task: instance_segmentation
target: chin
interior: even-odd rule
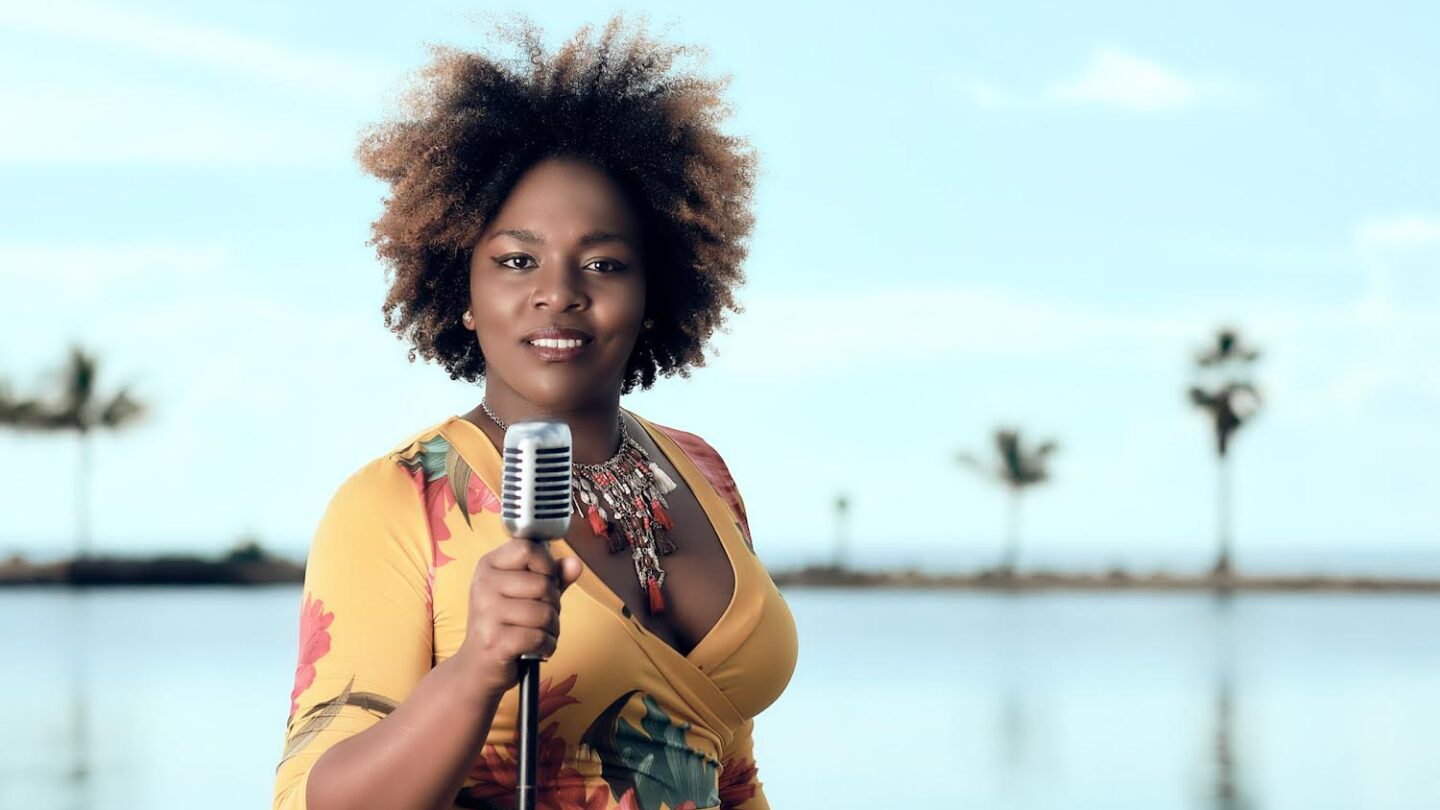
[[[598,375],[567,373],[574,370],[564,370],[559,373],[541,373],[530,380],[531,384],[521,389],[526,398],[536,405],[549,411],[563,412],[572,410],[590,403],[613,385],[618,391],[620,379],[618,372],[613,378]]]

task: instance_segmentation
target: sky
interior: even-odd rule
[[[1241,566],[1283,559],[1305,566],[1440,566],[1440,185],[1440,54],[1432,45],[1440,14],[1422,2],[1381,4],[920,3],[528,3],[551,45],[623,8],[663,39],[700,46],[690,66],[730,77],[728,130],[756,146],[761,166],[742,302],[704,367],[623,399],[638,414],[704,436],[725,458],[746,498],[758,551],[775,565],[826,559],[832,545],[836,493],[850,497],[850,559],[867,564],[945,566],[993,560],[1005,530],[1005,491],[954,462],[957,451],[989,452],[995,427],[1015,424],[1029,441],[1057,440],[1049,481],[1024,496],[1021,565],[1200,565],[1214,547],[1216,466],[1207,418],[1187,403],[1193,356],[1225,324],[1263,351],[1254,373],[1265,404],[1233,444],[1236,554]],[[20,2],[0,4],[0,374],[21,392],[42,390],[74,342],[100,353],[102,389],[127,385],[153,408],[144,424],[96,440],[91,514],[96,552],[221,552],[246,535],[299,560],[328,499],[349,473],[424,427],[474,407],[483,392],[427,364],[411,364],[380,318],[384,271],[366,242],[386,191],[352,159],[361,128],[388,115],[433,43],[514,55],[489,36],[484,15],[518,8],[490,3],[259,2]],[[0,554],[63,555],[75,546],[78,451],[74,437],[0,435]]]

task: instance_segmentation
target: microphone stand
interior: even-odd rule
[[[516,660],[519,673],[519,706],[518,710],[519,752],[517,764],[517,810],[535,810],[536,797],[540,657],[534,653],[524,653]]]
[[[541,658],[538,653],[524,653],[517,658],[519,681],[518,708],[519,752],[517,763],[517,792],[516,810],[535,810],[536,805],[538,760],[538,720],[540,681],[539,673]],[[535,538],[533,542],[545,544],[547,540]]]
[[[564,536],[571,521],[571,434],[567,423],[553,420],[535,420],[515,424],[505,429],[501,520],[514,537],[524,537],[543,546],[548,540]],[[519,685],[517,721],[519,741],[516,784],[516,810],[534,810],[536,805],[540,653],[528,652],[520,655],[516,661]]]

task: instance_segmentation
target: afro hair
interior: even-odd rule
[[[646,272],[647,315],[655,325],[641,334],[624,372],[623,391],[650,387],[658,376],[689,376],[689,368],[705,364],[704,348],[712,333],[723,326],[725,311],[742,312],[734,291],[744,280],[742,268],[754,219],[751,211],[757,159],[747,140],[724,134],[717,127],[729,110],[721,96],[731,77],[710,78],[674,68],[680,56],[703,48],[656,43],[641,30],[629,31],[622,13],[610,18],[596,43],[585,25],[553,54],[547,54],[535,25],[524,17],[496,28],[523,49],[523,58],[513,62],[445,46],[430,45],[432,59],[404,95],[399,114],[364,129],[355,155],[364,170],[390,186],[370,241],[387,270],[389,288],[382,309],[387,328],[412,345],[408,357],[438,361],[453,378],[474,382],[483,376],[486,363],[472,332],[461,326],[460,314],[468,307],[470,254],[483,231],[526,170],[547,157],[577,157],[595,163],[623,188],[640,216]]]

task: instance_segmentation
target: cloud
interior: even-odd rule
[[[0,242],[0,278],[14,289],[45,289],[46,294],[74,303],[79,298],[102,300],[137,282],[155,282],[174,283],[216,273],[229,262],[228,251],[220,245],[151,240],[102,244],[95,243],[62,245],[33,242]]]
[[[364,117],[384,106],[388,80],[403,74],[363,60],[298,49],[219,27],[193,23],[120,7],[65,2],[0,5],[0,108],[6,111],[7,125],[0,129],[0,165],[127,165],[286,166],[349,162]]]
[[[998,358],[1075,354],[1101,364],[1120,360],[1116,347],[1130,344],[1137,353],[1150,353],[1158,341],[1174,341],[1205,334],[1210,319],[1169,313],[1137,314],[1106,310],[1028,296],[1001,289],[947,286],[887,286],[880,289],[752,296],[745,300],[746,311],[731,333],[716,340],[721,354],[714,365],[734,368],[747,373],[793,374],[800,351],[807,370],[842,371],[874,361],[892,365],[917,365],[973,357]]]
[[[1363,221],[1356,229],[1356,241],[1362,248],[1401,249],[1420,247],[1440,244],[1440,217],[1430,217],[1418,214],[1410,213]]]
[[[303,106],[246,102],[196,90],[150,82],[110,81],[101,86],[62,82],[8,83],[0,88],[0,108],[5,109],[10,124],[0,129],[0,164],[22,165],[51,164],[82,166],[123,164],[162,165],[219,165],[236,166],[309,164],[350,160],[358,126],[349,121],[326,118]]]
[[[1019,107],[1070,107],[1083,106],[1106,107],[1144,113],[1157,113],[1187,110],[1207,102],[1254,104],[1258,96],[1253,88],[1229,79],[1188,76],[1152,60],[1109,46],[1094,48],[1075,75],[1049,82],[1041,91],[1032,94],[1008,89],[984,79],[964,76],[951,76],[946,78],[951,90],[959,97],[977,106],[988,108]]]
[[[1249,94],[1231,82],[1186,77],[1156,62],[1110,47],[1100,47],[1093,51],[1077,76],[1054,83],[1046,91],[1047,98],[1059,104],[1103,106],[1143,112],[1173,111],[1187,109],[1208,100],[1233,101],[1245,99]]]
[[[980,107],[993,108],[1009,106],[1015,104],[1018,100],[1013,93],[998,85],[985,80],[966,77],[950,77],[951,90],[959,97]]]
[[[87,45],[97,45],[128,51],[146,58],[205,68],[286,89],[311,93],[331,99],[338,97],[369,104],[392,73],[383,66],[354,58],[291,48],[266,40],[216,26],[193,23],[117,6],[54,0],[44,3],[8,3],[0,6],[0,27],[31,33],[45,34]]]
[[[1356,260],[1365,273],[1367,286],[1354,308],[1360,328],[1354,333],[1350,351],[1339,361],[1318,394],[1321,398],[1338,406],[1346,416],[1357,416],[1375,402],[1383,400],[1431,408],[1440,407],[1440,365],[1436,347],[1440,345],[1440,217],[1412,212],[1364,218],[1353,227],[1352,238]]]

